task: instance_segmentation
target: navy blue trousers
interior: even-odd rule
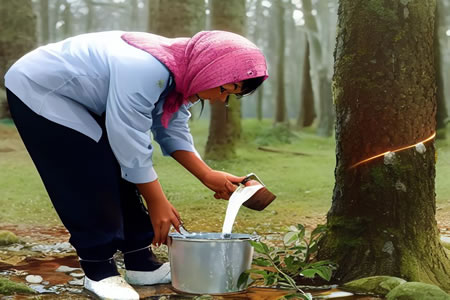
[[[7,89],[7,97],[13,119],[21,137],[39,173],[51,200],[62,222],[71,235],[70,240],[80,258],[86,260],[105,260],[111,258],[117,250],[125,252],[149,246],[153,238],[153,230],[149,216],[135,185],[122,179],[119,165],[112,151],[108,141],[103,118],[92,114],[104,131],[99,143],[78,132],[53,122],[33,112],[15,95]]]

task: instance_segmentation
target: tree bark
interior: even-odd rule
[[[211,105],[211,114],[208,139],[205,150],[205,158],[213,160],[223,160],[231,158],[235,156],[235,143],[239,140],[241,133],[241,103],[232,95],[230,95],[229,102],[229,107],[227,108],[221,103],[215,103]],[[212,0],[210,4],[211,10],[211,23],[212,29],[230,31],[241,35],[245,35],[246,9],[245,0],[231,0],[227,1],[217,0]]]
[[[435,131],[436,95],[433,44],[435,1],[373,0],[340,0],[338,15],[337,42],[335,52],[335,68],[333,87],[337,118],[336,137],[336,177],[332,205],[327,217],[329,231],[320,244],[319,259],[329,259],[339,264],[335,278],[344,282],[358,278],[375,275],[388,275],[401,277],[409,281],[420,281],[439,285],[442,289],[450,290],[450,262],[439,241],[439,234],[435,217],[436,210],[435,195],[435,149],[433,140],[414,146],[432,135]],[[356,166],[362,160],[386,151],[392,151],[409,145],[413,148],[390,153]]]
[[[435,27],[434,36],[435,66],[436,70],[437,92],[437,106],[436,121],[437,139],[446,139],[446,125],[448,116],[445,97],[444,88],[444,80],[441,65],[443,60],[441,58],[440,34],[441,32],[440,28],[440,24],[445,24],[445,16],[440,16],[442,15],[441,10],[443,6],[441,2],[443,0],[437,0],[436,5]]]
[[[205,0],[173,0],[169,1],[165,0],[151,0],[149,7],[149,32],[155,33],[169,38],[180,37],[190,37],[199,31],[205,29],[206,13]]]
[[[299,115],[297,121],[297,128],[307,127],[311,126],[316,116],[315,112],[314,103],[314,97],[313,93],[311,77],[310,72],[310,49],[308,39],[305,39],[305,53],[303,67],[303,78],[300,103],[300,108]]]

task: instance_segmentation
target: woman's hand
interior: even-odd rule
[[[229,173],[213,170],[193,152],[179,150],[173,152],[171,155],[182,165],[194,175],[206,186],[215,192],[214,198],[219,199],[229,199],[230,195],[237,187],[238,183],[245,179],[245,177],[237,177]]]
[[[178,230],[181,223],[179,214],[173,205],[167,200],[164,201],[152,202],[148,209],[154,232],[154,236],[152,244],[156,246],[163,244],[167,244],[167,240],[168,234],[172,225]]]
[[[224,199],[228,200],[230,196],[236,189],[239,183],[245,179],[245,176],[239,177],[233,175],[225,172],[212,170],[207,173],[201,179],[202,183],[209,188],[215,192],[214,198],[219,199]]]
[[[179,213],[167,199],[157,179],[156,181],[136,185],[143,196],[147,204],[148,209],[154,232],[154,237],[152,243],[153,245],[157,246],[161,244],[167,244],[167,237],[172,224],[178,232],[181,221]]]

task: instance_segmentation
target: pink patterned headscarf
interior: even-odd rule
[[[188,101],[188,97],[205,90],[223,85],[257,77],[268,77],[266,61],[264,56],[257,46],[242,36],[233,33],[222,31],[202,31],[190,38],[179,38],[171,39],[148,33],[138,32],[130,32],[122,35],[122,39],[131,45],[149,53],[165,65],[174,76],[176,87],[168,95],[163,106],[162,124],[166,129],[172,116],[182,105]]]

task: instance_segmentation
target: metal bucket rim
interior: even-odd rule
[[[233,233],[232,236],[235,235],[239,235],[239,237],[233,238],[209,238],[211,239],[203,238],[197,238],[193,236],[186,236],[182,235],[177,232],[173,233],[168,234],[173,240],[189,242],[203,242],[207,243],[214,242],[247,242],[251,240],[254,241],[258,241],[260,238],[260,236],[253,234],[249,234]],[[208,234],[212,234],[221,235],[221,233],[209,232],[195,232],[196,235]]]

